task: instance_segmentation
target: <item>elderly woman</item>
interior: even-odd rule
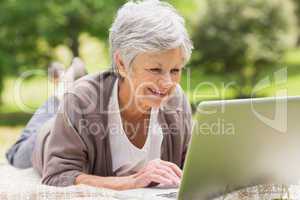
[[[153,0],[135,3],[129,1],[118,11],[117,16],[110,30],[110,44],[113,70],[95,75],[88,75],[75,82],[72,88],[64,96],[56,116],[43,125],[38,134],[33,151],[32,160],[33,167],[40,173],[44,184],[58,186],[66,186],[74,184],[83,184],[120,190],[146,187],[153,184],[175,186],[179,184],[186,152],[190,137],[192,123],[190,106],[179,84],[182,70],[191,55],[192,45],[185,28],[183,19],[172,6],[166,3]]]

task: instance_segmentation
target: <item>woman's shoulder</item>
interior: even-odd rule
[[[108,70],[106,71],[93,74],[89,74],[81,78],[74,82],[74,84],[72,88],[74,91],[79,90],[82,92],[93,91],[97,91],[107,89],[113,86],[113,84],[117,78],[117,74],[113,71],[112,70]]]
[[[65,97],[69,99],[73,99],[76,103],[81,109],[89,107],[94,109],[88,109],[90,112],[85,114],[91,114],[103,108],[108,104],[112,89],[112,88],[117,77],[116,73],[112,71],[105,71],[105,72],[94,74],[90,74],[83,77],[74,82],[71,88],[66,92]]]

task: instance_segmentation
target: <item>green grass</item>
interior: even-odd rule
[[[11,127],[1,126],[0,129],[0,163],[2,163],[5,161],[5,157],[4,156],[6,151],[17,139],[22,128],[23,127]]]
[[[228,99],[235,98],[235,92],[233,87],[229,86],[231,82],[235,82],[238,78],[233,75],[229,76],[211,75],[205,74],[202,72],[201,67],[193,67],[186,69],[183,73],[181,84],[182,87],[185,91],[189,98],[192,103],[197,103],[204,100],[215,99]],[[279,85],[274,85],[274,73],[279,69],[275,67],[273,71],[265,72],[263,78],[270,78],[271,82],[270,86],[258,92],[256,96],[275,96],[277,91],[280,89],[285,89],[288,91],[288,95],[293,96],[300,95],[300,47],[299,49],[291,50],[285,55],[280,68],[287,68],[288,75],[288,79],[286,83]]]
[[[38,107],[39,107],[42,102],[46,100],[48,96],[51,96],[52,92],[51,88],[52,84],[47,81],[46,76],[41,77],[35,77],[25,81],[21,83],[21,79],[17,79],[13,77],[9,77],[5,79],[5,87],[2,95],[3,97],[3,103],[0,107],[0,113],[23,112],[32,112]]]
[[[214,75],[210,75],[204,74],[201,70],[201,68],[191,67],[193,68],[188,68],[184,70],[182,76],[181,85],[188,97],[191,102],[198,102],[202,100],[215,99],[226,99],[231,98],[235,95],[233,90],[229,88],[228,91],[225,87],[234,79],[225,79],[222,77]]]

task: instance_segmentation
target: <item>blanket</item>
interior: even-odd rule
[[[46,199],[52,200],[61,199],[65,200],[72,199],[79,199],[83,200],[88,199],[90,200],[99,199],[111,200],[126,199],[126,195],[121,196],[123,195],[116,191],[105,189],[92,187],[85,185],[80,185],[65,187],[57,187],[44,185],[40,184],[40,176],[31,168],[23,170],[18,169],[13,167],[6,164],[7,165],[0,165],[0,200],[22,200],[29,199],[27,200]]]
[[[97,188],[85,185],[80,185],[64,187],[57,187],[44,185],[40,184],[40,176],[31,168],[23,170],[17,169],[6,164],[0,164],[0,200],[33,200],[46,199],[53,200],[60,199],[67,200],[72,199],[79,200],[123,200],[128,199],[132,200],[149,199],[146,195],[136,195],[137,193],[131,195],[130,191],[122,192],[101,188]],[[273,199],[279,198],[300,199],[300,185],[290,186],[286,188],[280,186],[268,185],[262,185],[248,188],[240,190],[219,198],[217,199],[224,199],[228,200],[233,199]]]

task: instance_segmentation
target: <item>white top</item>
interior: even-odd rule
[[[109,103],[109,110],[108,125],[110,132],[109,136],[110,138],[110,143],[112,158],[112,164],[113,172],[118,176],[123,176],[130,175],[138,171],[149,161],[155,159],[160,158],[161,154],[161,146],[163,138],[162,130],[158,122],[158,108],[152,108],[151,111],[147,137],[144,146],[140,149],[131,143],[127,137],[122,125],[122,122],[119,109],[118,96],[118,79],[114,85]]]

